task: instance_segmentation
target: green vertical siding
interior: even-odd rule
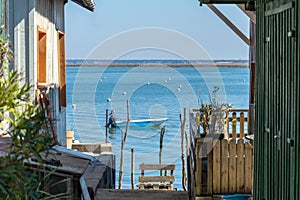
[[[255,140],[254,197],[256,199],[285,200],[291,199],[300,200],[299,192],[300,188],[299,183],[299,144],[299,115],[300,111],[299,106],[299,97],[299,51],[300,49],[299,42],[295,39],[300,36],[298,28],[299,26],[298,1],[286,0],[268,1],[270,0],[258,0],[256,13],[257,15],[257,43],[256,104],[256,123],[255,127],[256,131]]]

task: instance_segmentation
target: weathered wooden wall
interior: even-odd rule
[[[64,108],[60,109],[59,105],[59,92],[57,87],[58,81],[58,49],[57,30],[64,32],[64,1],[60,0],[9,0],[9,27],[10,41],[11,39],[14,53],[14,65],[16,69],[23,73],[26,81],[35,86],[33,89],[32,94],[34,97],[37,80],[37,53],[37,33],[38,27],[44,30],[47,36],[46,47],[47,45],[46,54],[46,81],[50,83],[55,83],[55,86],[49,90],[49,97],[51,101],[50,104],[53,118],[54,118],[59,141],[62,145],[66,143],[65,137],[66,131],[66,109]]]
[[[254,146],[255,150],[254,187],[254,199],[279,200],[285,199],[294,200],[300,199],[300,136],[299,127],[300,123],[299,82],[300,73],[299,69],[300,47],[299,39],[300,37],[299,24],[300,20],[299,11],[299,1],[285,0],[256,0],[257,30],[256,34],[257,38],[256,95],[255,136],[255,142]]]

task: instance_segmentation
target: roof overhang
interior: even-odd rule
[[[245,10],[254,11],[255,11],[255,1],[257,0],[198,0],[200,3],[200,7],[203,4],[244,4],[245,6]]]
[[[70,0],[72,1],[89,10],[93,12],[95,7],[95,3],[94,0]]]
[[[254,2],[254,0],[198,0],[201,2],[199,3],[206,4],[241,4],[245,3]]]

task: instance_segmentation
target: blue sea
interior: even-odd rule
[[[182,190],[181,181],[182,166],[181,165],[181,143],[180,120],[179,116],[183,113],[184,108],[187,108],[187,117],[190,108],[197,108],[202,103],[209,103],[209,94],[218,87],[217,98],[221,103],[231,104],[236,109],[247,109],[249,102],[249,68],[192,68],[146,67],[108,67],[86,66],[84,67],[67,67],[67,129],[75,131],[75,139],[81,142],[105,142],[105,123],[106,109],[110,110],[115,109],[117,119],[126,119],[127,108],[126,103],[128,99],[129,103],[130,119],[161,118],[167,117],[169,120],[159,127],[130,127],[127,135],[124,154],[123,188],[131,188],[130,175],[131,177],[131,148],[134,148],[135,154],[135,184],[137,184],[140,173],[138,167],[140,163],[158,164],[159,160],[159,144],[161,127],[165,125],[165,132],[163,140],[162,163],[168,164],[171,163],[176,164],[175,176],[176,180],[173,186],[179,190]],[[122,134],[125,130],[125,128],[111,134],[110,132],[108,139],[113,145],[113,151],[116,156],[116,187],[118,187],[120,152]],[[187,118],[186,130],[189,134],[188,127],[189,122]],[[149,172],[153,175],[158,175],[158,172]]]

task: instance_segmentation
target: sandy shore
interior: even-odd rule
[[[217,62],[215,63],[187,64],[110,64],[109,67],[161,67],[183,68],[193,68],[191,67],[198,68],[207,68],[211,67],[228,68],[246,68],[249,66],[247,62]],[[80,64],[69,63],[71,64],[67,64],[67,67],[83,67],[87,66],[92,67],[108,67],[108,65],[106,64],[84,64],[78,63]]]

